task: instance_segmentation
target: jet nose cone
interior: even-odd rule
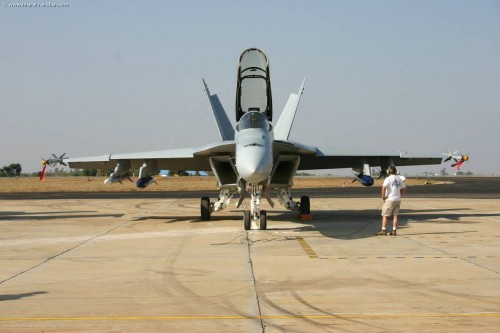
[[[238,169],[239,175],[249,183],[258,183],[264,180],[269,176],[270,172],[268,169],[259,165],[246,165],[238,167]]]
[[[236,168],[240,177],[244,179],[249,183],[258,183],[265,180],[269,177],[272,170],[272,158],[266,154],[256,154],[253,152],[249,154],[243,153],[237,156]]]

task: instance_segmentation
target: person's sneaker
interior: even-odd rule
[[[396,230],[392,230],[390,233],[391,236],[396,236],[397,234]]]
[[[385,230],[380,230],[379,232],[375,233],[375,235],[380,236],[385,236],[387,235],[387,231]]]

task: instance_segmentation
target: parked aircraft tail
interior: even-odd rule
[[[225,141],[234,139],[234,129],[230,122],[226,113],[217,95],[211,95],[206,82],[202,79],[204,86],[212,108],[213,112],[218,128],[221,139]]]
[[[276,140],[288,140],[291,130],[297,109],[299,104],[300,98],[304,90],[305,82],[305,77],[297,94],[291,93],[289,98],[277,123],[274,131],[274,135]]]

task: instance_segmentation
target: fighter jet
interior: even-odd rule
[[[113,154],[91,157],[71,158],[65,159],[71,168],[93,168],[113,171],[105,183],[115,183],[130,178],[131,169],[139,169],[139,178],[135,185],[140,188],[145,188],[154,181],[154,176],[163,169],[176,170],[211,171],[215,176],[219,190],[219,197],[213,202],[207,197],[201,198],[200,212],[201,220],[210,220],[213,213],[219,212],[228,207],[233,196],[240,194],[235,207],[241,207],[245,199],[250,200],[250,209],[243,210],[243,221],[244,229],[249,230],[253,226],[262,230],[267,228],[267,210],[261,210],[261,200],[266,199],[273,208],[276,200],[286,209],[299,212],[303,219],[310,218],[310,200],[308,196],[301,197],[299,201],[295,201],[291,194],[294,176],[298,170],[309,170],[343,168],[351,168],[363,185],[370,186],[374,183],[371,173],[371,167],[379,166],[384,171],[391,165],[400,166],[440,164],[442,160],[441,155],[415,156],[405,152],[358,152],[312,146],[288,140],[305,84],[305,79],[297,92],[291,94],[277,122],[273,125],[273,109],[268,56],[261,49],[249,48],[240,55],[237,77],[235,112],[237,126],[233,127],[217,95],[211,94],[205,81],[203,82],[216,122],[221,140],[204,146],[179,149],[123,154]]]

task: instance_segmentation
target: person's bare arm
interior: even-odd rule
[[[400,190],[401,197],[402,196],[404,196],[406,194],[408,186],[407,188],[407,186],[403,188]]]

